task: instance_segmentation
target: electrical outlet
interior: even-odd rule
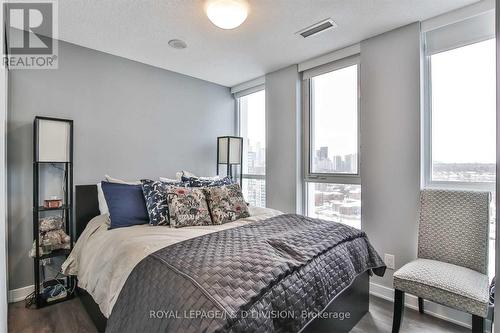
[[[388,269],[395,269],[395,256],[391,254],[384,254],[384,261]]]

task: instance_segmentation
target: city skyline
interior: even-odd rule
[[[326,145],[316,150],[313,161],[312,170],[313,173],[349,173],[356,174],[358,171],[358,159],[357,154],[335,155],[330,158],[329,153],[329,149]]]
[[[263,175],[265,174],[265,163],[266,159],[265,146],[263,148],[263,143],[259,141],[254,142],[248,138],[244,138],[244,153],[246,157],[246,165],[243,166],[244,174]]]

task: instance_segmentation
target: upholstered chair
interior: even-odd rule
[[[420,197],[420,210],[418,244],[418,259],[406,264],[393,274],[395,294],[393,325],[392,332],[399,332],[404,306],[404,294],[408,293],[417,296],[420,314],[424,312],[423,301],[425,299],[472,314],[472,332],[484,332],[484,320],[487,316],[489,308],[489,284],[487,272],[488,266],[489,208],[490,196],[489,192],[438,190],[422,190]]]

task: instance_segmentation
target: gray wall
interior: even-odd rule
[[[1,177],[0,182],[0,263],[0,290],[2,290],[0,294],[0,331],[6,332],[8,328],[7,325],[8,312],[7,301],[8,284],[7,273],[7,266],[8,262],[7,257],[7,247],[8,243],[7,232],[7,207],[6,162],[6,142],[7,108],[7,72],[3,66],[0,66],[0,173]],[[0,43],[4,44],[4,35],[0,36]]]
[[[160,176],[173,177],[176,171],[186,169],[202,175],[215,175],[216,153],[216,136],[235,133],[234,101],[228,88],[63,42],[59,42],[59,70],[20,70],[11,72],[9,85],[10,105],[8,117],[8,176],[9,274],[10,290],[33,284],[33,265],[27,254],[32,241],[32,124],[35,114],[74,119],[75,149],[74,174],[75,184],[95,183],[107,173],[113,176],[128,179],[136,179],[144,177],[156,178]]]
[[[267,206],[285,212],[295,213],[301,209],[300,153],[300,84],[297,66],[294,65],[266,75],[266,139],[267,143],[266,152],[266,194]]]
[[[361,166],[362,188],[362,224],[375,248],[382,256],[386,253],[395,254],[397,269],[416,257],[417,235],[418,200],[420,185],[420,26],[416,23],[361,42]],[[288,212],[300,211],[302,207],[301,198],[300,164],[301,154],[297,149],[300,145],[300,105],[299,76],[296,65],[266,75],[267,146],[267,203],[269,207]],[[373,282],[392,287],[392,270],[388,270],[384,278],[374,277]]]
[[[380,254],[387,253],[396,255],[396,269],[416,258],[418,202],[420,183],[420,27],[416,23],[361,42],[361,136],[362,218],[363,228],[367,233],[371,241]],[[388,270],[384,279],[376,278],[373,281],[392,288],[392,271]]]

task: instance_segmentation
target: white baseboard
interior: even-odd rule
[[[33,292],[34,288],[34,285],[31,285],[20,288],[11,290],[9,290],[8,297],[8,302],[11,303],[18,302],[24,300],[29,294]]]
[[[424,301],[424,305],[425,313],[432,316],[445,320],[470,329],[471,327],[471,315],[463,312],[428,301]],[[377,297],[393,302],[394,300],[394,289],[370,282],[370,294]],[[405,306],[418,311],[418,299],[416,296],[405,294]]]

